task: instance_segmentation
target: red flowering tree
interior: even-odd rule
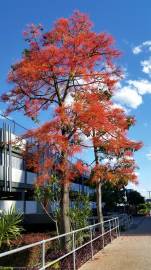
[[[94,91],[84,92],[78,96],[77,100],[77,104],[75,106],[75,111],[76,109],[80,120],[80,130],[88,137],[89,141],[88,145],[82,145],[93,149],[94,155],[93,168],[91,174],[91,180],[96,183],[97,206],[97,210],[98,218],[100,222],[103,220],[102,209],[102,198],[101,187],[104,182],[109,181],[117,184],[122,178],[126,185],[130,181],[135,182],[137,177],[135,172],[136,166],[133,157],[133,153],[141,148],[142,144],[141,142],[136,142],[129,139],[127,133],[129,129],[135,122],[134,118],[126,115],[123,110],[114,107],[112,102],[111,97],[114,92],[114,85],[109,89],[104,85],[105,90],[101,92],[99,89],[92,90]]]
[[[73,105],[77,98],[78,94],[91,91],[95,92],[98,88],[101,96],[103,84],[108,90],[108,95],[110,95],[110,89],[113,89],[117,77],[121,74],[114,64],[114,59],[119,56],[119,52],[114,47],[114,41],[112,37],[106,33],[97,33],[92,30],[92,24],[86,15],[76,12],[68,19],[62,18],[55,22],[53,29],[47,32],[44,31],[41,25],[37,26],[31,25],[24,34],[26,40],[28,44],[27,48],[23,52],[21,60],[12,65],[8,80],[13,86],[9,92],[2,95],[1,99],[8,104],[7,113],[18,110],[23,112],[27,116],[38,121],[41,112],[44,110],[48,120],[44,125],[39,123],[39,127],[29,132],[25,137],[33,137],[35,142],[36,148],[33,158],[30,162],[39,174],[37,181],[40,184],[44,183],[49,180],[50,173],[55,169],[59,172],[60,180],[62,184],[61,195],[61,225],[62,233],[67,233],[70,229],[69,214],[69,185],[75,176],[75,171],[82,171],[82,166],[79,162],[75,165],[76,169],[69,163],[69,159],[75,155],[80,150],[81,138],[79,134],[80,120],[77,113],[74,109]],[[54,156],[57,158],[54,163]]]

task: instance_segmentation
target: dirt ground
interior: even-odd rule
[[[151,270],[151,217],[140,218],[135,218],[133,224],[130,229],[119,238],[113,241],[112,243],[105,247],[104,251],[99,252],[94,258],[93,260],[88,262],[82,266],[79,270]]]

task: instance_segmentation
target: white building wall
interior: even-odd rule
[[[25,171],[14,168],[12,168],[12,182],[23,183],[25,182]]]
[[[19,201],[5,200],[0,200],[0,210],[3,211],[3,210],[8,211],[11,207],[11,206],[16,208],[16,212],[17,211],[21,213],[23,213],[23,207],[24,203],[23,201]]]
[[[12,168],[12,182],[21,183],[25,183],[25,171],[23,170],[18,169],[14,168]],[[34,184],[36,180],[37,175],[36,173],[28,172],[27,173],[27,184]],[[0,166],[0,180],[3,180],[3,172],[4,166]]]
[[[15,208],[17,212],[27,214],[36,214],[37,212],[37,202],[35,201],[26,201],[25,204],[26,205],[25,208],[26,209],[25,213],[24,212],[24,201],[20,201],[4,200],[0,200],[0,212],[2,211],[6,211],[10,210],[11,207],[15,207]]]

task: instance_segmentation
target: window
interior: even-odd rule
[[[23,163],[24,163],[22,158],[14,156],[12,156],[12,167],[20,170],[23,170]]]

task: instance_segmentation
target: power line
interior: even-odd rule
[[[12,119],[11,119],[3,114],[1,112],[0,115],[1,116],[6,119],[13,123],[13,124],[18,126],[26,130],[28,130],[28,129],[24,127],[24,126]]]

